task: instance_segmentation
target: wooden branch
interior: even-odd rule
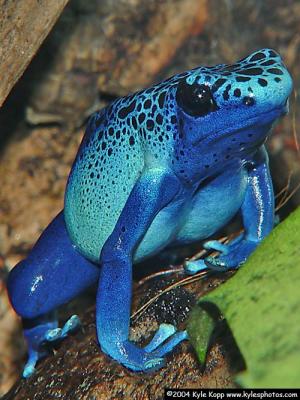
[[[35,54],[55,23],[68,1],[69,0],[0,0],[0,108],[12,88],[21,76]]]

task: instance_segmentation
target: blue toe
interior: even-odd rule
[[[73,315],[65,324],[62,330],[61,336],[64,337],[65,337],[69,334],[68,333],[72,332],[76,330],[81,326],[81,322],[78,316],[77,315]]]
[[[150,343],[146,346],[145,346],[144,350],[149,353],[156,349],[159,346],[167,339],[171,336],[176,332],[176,328],[173,325],[169,324],[161,324],[158,329]]]
[[[187,331],[181,331],[176,333],[170,338],[170,339],[155,350],[152,354],[156,356],[157,357],[162,357],[173,350],[181,341],[188,339],[188,336]]]
[[[38,354],[35,355],[37,356],[32,355],[28,360],[23,370],[23,374],[21,375],[25,378],[29,378],[32,374],[33,375],[35,371],[35,366],[38,360]]]
[[[45,339],[46,341],[51,342],[55,341],[61,338],[61,336],[62,330],[60,328],[56,328],[51,330],[50,330],[45,333]]]
[[[193,261],[187,261],[185,264],[185,272],[190,275],[196,274],[196,273],[207,270],[207,265],[206,265],[204,260],[202,258],[201,260]]]
[[[229,250],[229,249],[228,245],[223,244],[216,240],[212,240],[204,243],[203,247],[208,250],[214,250],[224,254],[228,254]]]
[[[31,365],[26,364],[26,366],[25,366],[22,374],[23,378],[27,379],[28,378],[34,374],[35,370],[35,364],[29,364]]]
[[[51,329],[53,330],[48,330],[45,335],[45,340],[51,342],[62,339],[66,338],[68,334],[76,330],[81,324],[79,317],[77,315],[73,315],[65,324],[61,330],[61,328]]]
[[[43,358],[49,354],[48,350],[44,349],[40,351],[29,350],[29,354],[27,363],[26,363],[22,374],[23,378],[28,378],[32,375],[33,375],[35,371],[35,367],[39,359]]]

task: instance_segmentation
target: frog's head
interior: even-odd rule
[[[247,153],[261,145],[265,140],[272,125],[277,119],[288,111],[288,98],[292,89],[292,80],[290,75],[283,63],[281,58],[274,50],[264,49],[254,53],[232,65],[218,65],[214,67],[204,67],[193,70],[186,76],[179,80],[176,92],[177,113],[180,123],[181,134],[190,143],[197,147],[202,146],[214,148],[214,152],[218,150],[226,159],[235,154]]]

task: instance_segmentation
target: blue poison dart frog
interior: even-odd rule
[[[189,275],[205,269],[224,271],[239,267],[272,229],[274,221],[274,199],[267,154],[264,145],[276,120],[288,112],[288,99],[292,89],[292,79],[278,54],[270,49],[262,49],[231,65],[222,64],[211,67],[200,67],[174,76],[152,87],[116,100],[91,116],[67,183],[64,208],[43,232],[27,258],[19,263],[9,274],[8,291],[14,310],[22,317],[25,337],[28,344],[29,357],[23,373],[24,378],[34,373],[36,362],[48,352],[47,343],[66,337],[79,323],[78,316],[73,316],[59,329],[54,309],[73,298],[89,286],[97,282],[96,317],[97,336],[102,351],[129,369],[135,371],[155,370],[163,365],[165,355],[187,336],[186,331],[177,331],[172,325],[162,324],[148,345],[142,348],[129,340],[132,287],[132,265],[158,253],[171,246],[186,244],[208,238],[227,223],[239,212],[243,218],[244,233],[227,245],[212,241],[206,242],[206,247],[220,252],[220,256],[187,263],[186,270]]]

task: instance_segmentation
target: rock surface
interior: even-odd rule
[[[8,1],[2,0],[0,2],[1,15],[0,32],[0,41],[1,45],[0,52],[0,75],[6,78],[1,80],[0,87],[0,106],[1,106],[12,88],[21,76],[24,71],[47,35],[50,31],[62,11],[68,0],[42,0],[38,2],[31,0],[12,0]]]
[[[226,341],[230,343],[231,338],[225,335],[214,344],[209,354],[205,370],[200,367],[191,345],[184,343],[172,354],[168,356],[166,366],[160,370],[149,374],[133,373],[119,365],[101,352],[97,344],[94,317],[94,307],[88,311],[81,310],[80,315],[83,321],[83,326],[81,331],[65,340],[57,349],[54,355],[40,362],[37,373],[26,381],[22,380],[3,400],[25,400],[29,399],[42,400],[49,400],[59,398],[63,400],[71,399],[82,400],[133,399],[156,400],[163,399],[164,388],[215,388],[234,387],[232,376],[233,369],[229,365],[230,357],[235,359],[233,365],[236,370],[241,364],[240,356],[231,351],[226,350]],[[211,278],[184,287],[179,287],[163,295],[139,317],[134,319],[131,338],[141,344],[150,339],[161,321],[175,324],[181,328],[190,309],[195,303],[195,294],[204,293],[221,282],[219,278]],[[173,282],[167,278],[163,284],[161,279],[150,281],[135,289],[135,308],[137,308],[164,287]]]

